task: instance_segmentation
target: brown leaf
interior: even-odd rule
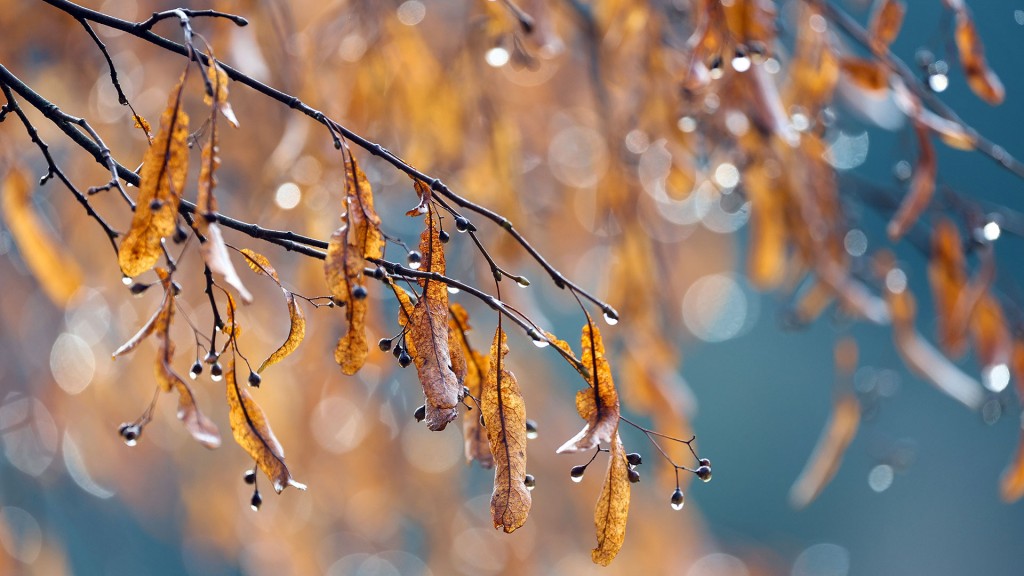
[[[141,183],[131,226],[119,249],[119,264],[125,276],[134,277],[152,268],[162,255],[161,239],[174,233],[178,208],[188,169],[188,116],[183,110],[181,99],[183,85],[181,80],[171,93],[167,107],[161,117],[159,130],[144,157],[140,177]]]
[[[584,376],[590,386],[577,392],[576,403],[578,413],[587,423],[581,431],[558,449],[558,453],[587,451],[602,443],[610,443],[618,428],[619,414],[619,401],[613,380],[610,367],[604,355],[604,348],[599,329],[593,324],[588,314],[588,322],[583,328],[581,341],[583,352],[580,364],[590,372]]]
[[[278,274],[267,258],[261,254],[244,247],[240,252],[244,255],[246,262],[250,269],[259,274],[264,274],[270,276],[280,287],[281,283]]]
[[[450,308],[449,348],[452,352],[453,369],[458,379],[460,370],[456,366],[456,349],[464,365],[463,385],[469,390],[468,395],[478,399],[482,397],[484,380],[489,368],[490,359],[471,348],[466,333],[471,330],[468,314],[464,308],[457,303],[451,303]],[[477,461],[483,469],[491,469],[494,464],[486,429],[480,425],[480,417],[465,417],[463,421],[464,448],[467,464]]]
[[[938,340],[943,350],[955,358],[964,353],[966,345],[966,331],[959,320],[958,304],[967,286],[966,264],[961,237],[955,224],[946,217],[935,222],[932,240],[932,250],[928,265],[928,274],[935,306],[937,324]]]
[[[239,124],[237,119],[230,104],[227,100],[228,92],[229,79],[226,72],[220,65],[213,61],[211,54],[211,60],[214,64],[207,68],[207,76],[214,91],[214,98],[211,98],[209,94],[204,95],[204,102],[208,105],[215,107],[215,111],[219,111],[233,127],[238,128]]]
[[[982,43],[969,10],[964,4],[960,3],[956,8],[956,17],[954,38],[960,57],[961,64],[971,89],[978,97],[992,105],[1001,104],[1005,97],[1005,89],[999,78],[989,67],[986,60]]]
[[[235,289],[243,303],[248,304],[253,303],[253,298],[242,282],[231,260],[219,226],[216,222],[206,224],[204,232],[206,241],[201,244],[201,252],[205,262],[211,272],[224,283]]]
[[[886,68],[878,61],[852,57],[847,57],[840,61],[841,70],[852,83],[861,89],[871,92],[879,92],[887,90],[889,86],[889,74]]]
[[[879,52],[890,45],[897,37],[901,28],[907,7],[899,0],[882,0],[876,2],[869,21],[869,33],[872,38],[872,49]]]
[[[419,180],[414,180],[414,188],[417,193],[420,202],[412,209],[406,212],[406,216],[413,216],[413,217],[427,214],[429,210],[429,206],[432,196],[432,190]]]
[[[276,438],[263,411],[250,395],[247,389],[240,387],[236,382],[233,363],[225,368],[227,399],[230,413],[229,419],[235,441],[255,460],[258,466],[272,481],[275,491],[279,494],[286,486],[292,486],[305,491],[306,486],[294,480],[284,461],[284,450]]]
[[[855,435],[860,421],[860,405],[855,395],[851,392],[844,392],[835,400],[830,417],[823,430],[809,460],[791,488],[789,496],[791,504],[797,508],[803,508],[815,499],[831,480],[841,464],[844,453]]]
[[[508,351],[505,334],[499,326],[491,348],[489,369],[484,383],[481,404],[495,470],[494,483],[490,507],[495,528],[501,528],[508,534],[525,524],[532,502],[531,495],[525,484],[527,449],[525,404],[514,375],[504,367],[504,358]]]
[[[927,129],[919,123],[915,123],[915,130],[917,135],[919,147],[919,154],[916,167],[910,185],[910,189],[889,224],[887,230],[889,237],[894,241],[900,239],[917,220],[926,208],[934,193],[937,167],[934,149],[931,143]]]
[[[409,351],[415,365],[426,399],[426,423],[431,430],[441,430],[458,415],[457,407],[462,397],[462,387],[451,367],[452,361],[449,348],[448,293],[445,285],[437,280],[421,279],[423,293],[413,308],[409,321],[407,340],[411,344]],[[443,246],[438,237],[438,227],[430,210],[425,217],[426,227],[421,236],[422,270],[444,275],[445,265]]]
[[[266,367],[279,362],[292,353],[301,343],[305,335],[306,323],[304,314],[298,304],[295,295],[289,291],[285,290],[284,291],[290,318],[290,330],[285,342],[262,363],[257,372],[261,373]]]
[[[82,283],[82,274],[76,262],[68,256],[64,247],[60,245],[46,229],[32,206],[31,198],[32,190],[26,177],[18,166],[10,170],[3,184],[2,202],[4,221],[28,268],[39,283],[47,297],[55,304],[61,306],[65,305]]]
[[[624,448],[616,430],[611,444],[608,471],[602,491],[595,508],[594,518],[597,538],[597,547],[592,550],[592,561],[603,566],[609,565],[619,552],[624,542],[630,502],[630,484],[628,478],[628,467]]]

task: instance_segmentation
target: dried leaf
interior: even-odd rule
[[[453,369],[458,379],[459,373],[455,359],[456,351],[463,360],[464,368],[463,385],[469,390],[468,394],[475,398],[482,399],[484,378],[487,374],[490,362],[489,358],[471,348],[466,333],[471,330],[468,314],[464,308],[457,303],[451,303],[450,308],[449,346],[453,359]],[[467,464],[477,461],[483,469],[491,469],[494,464],[486,429],[481,426],[479,417],[465,417],[463,421],[464,448]]]
[[[856,434],[860,419],[860,405],[854,394],[848,392],[840,395],[836,400],[830,416],[809,460],[792,487],[789,495],[790,503],[797,508],[804,508],[817,497],[833,477],[840,465],[846,449]]]
[[[304,314],[298,304],[295,295],[289,291],[284,291],[289,312],[290,322],[290,330],[285,342],[262,363],[257,372],[260,373],[268,366],[278,363],[294,351],[304,339],[306,323]]]
[[[58,243],[46,229],[32,206],[31,198],[32,190],[26,177],[20,168],[12,168],[4,180],[2,202],[4,221],[27,266],[39,283],[47,297],[55,304],[61,306],[65,305],[82,283],[82,274],[76,262],[66,254],[66,249]]]
[[[166,291],[164,293],[164,299],[155,313],[137,333],[113,352],[112,357],[114,359],[133,350],[144,340],[153,333],[163,313],[166,303],[166,299],[170,297]]]
[[[414,188],[417,193],[419,200],[418,205],[406,212],[406,216],[413,216],[413,217],[427,214],[429,210],[429,206],[432,196],[432,190],[419,180],[414,180]]]
[[[935,154],[926,127],[916,122],[915,126],[919,147],[919,154],[916,167],[910,185],[910,189],[889,224],[887,230],[889,237],[894,241],[900,239],[917,220],[926,208],[934,193],[937,168]]]
[[[889,74],[885,67],[878,61],[852,57],[847,57],[840,61],[841,70],[852,83],[861,89],[870,92],[881,92],[887,90],[889,86]]]
[[[872,38],[872,49],[879,52],[890,45],[897,37],[901,28],[907,7],[899,0],[881,0],[876,3],[869,20],[869,33]]]
[[[278,274],[267,258],[261,254],[244,247],[240,252],[246,257],[246,264],[255,272],[259,274],[264,274],[270,276],[280,287],[281,283]]]
[[[215,106],[216,111],[220,111],[225,118],[233,127],[238,128],[239,124],[237,119],[230,104],[227,100],[228,92],[228,86],[230,81],[225,70],[217,63],[213,59],[211,54],[211,60],[214,64],[207,68],[207,76],[214,91],[215,98],[211,98],[209,94],[204,96],[204,102],[208,105]]]
[[[1005,89],[999,78],[989,67],[986,60],[982,43],[969,10],[966,6],[961,3],[956,8],[956,17],[954,39],[960,56],[961,64],[971,89],[978,97],[992,105],[1001,104],[1005,97]]]
[[[986,292],[978,301],[971,316],[969,327],[978,360],[986,372],[994,366],[1007,364],[1010,358],[1012,346],[1012,338],[1001,306],[996,298],[990,292]]]
[[[588,322],[583,328],[581,341],[583,353],[580,364],[590,372],[584,376],[590,386],[577,392],[576,403],[578,413],[587,423],[579,433],[560,447],[558,453],[589,451],[601,443],[610,443],[617,430],[620,412],[618,395],[615,388],[610,367],[604,355],[604,348],[599,329],[593,323],[588,316]]]
[[[959,319],[958,304],[967,285],[966,263],[961,238],[956,225],[948,219],[944,218],[936,221],[932,242],[932,250],[928,265],[928,274],[934,300],[937,324],[938,340],[943,350],[954,357],[962,356],[966,347],[966,331]]]
[[[423,293],[413,308],[409,321],[407,340],[411,345],[409,351],[415,365],[426,399],[426,423],[431,430],[441,430],[458,415],[457,406],[462,397],[462,387],[451,367],[452,361],[449,348],[448,293],[445,285],[435,280],[421,279]],[[422,270],[444,275],[445,265],[443,246],[438,237],[438,228],[432,213],[428,211],[425,221],[426,226],[421,236]]]
[[[253,303],[253,298],[240,279],[230,257],[218,223],[209,223],[205,228],[204,233],[206,240],[201,246],[201,251],[203,258],[212,273],[223,282],[235,289],[243,303],[248,304]]]
[[[595,508],[594,518],[597,537],[597,547],[592,550],[592,562],[605,566],[609,565],[619,552],[624,542],[630,502],[630,484],[628,478],[628,466],[623,446],[616,430],[611,444],[608,471],[602,491]]]
[[[495,528],[501,528],[508,534],[525,524],[532,502],[531,495],[525,484],[527,449],[525,404],[514,375],[504,367],[504,360],[508,350],[504,331],[498,327],[491,349],[489,369],[483,387],[481,402],[489,443],[495,466],[494,486],[490,506]]]
[[[286,486],[292,486],[305,491],[306,486],[294,480],[284,461],[284,451],[271,429],[263,411],[250,395],[247,389],[240,387],[236,382],[233,363],[225,368],[227,397],[230,412],[229,419],[235,441],[255,460],[258,466],[273,483],[275,491],[279,494]]]
[[[167,107],[161,117],[160,128],[145,155],[141,172],[138,198],[130,229],[119,248],[119,264],[125,276],[134,277],[152,268],[162,255],[161,239],[174,233],[178,208],[188,169],[188,117],[182,108],[181,96],[183,85],[181,80],[171,93]]]
[[[782,282],[786,269],[786,253],[788,241],[788,232],[786,228],[786,216],[785,195],[779,179],[771,177],[763,163],[759,162],[748,168],[744,175],[745,186],[751,202],[751,225],[750,256],[748,260],[748,273],[753,283],[763,289],[775,287]]]

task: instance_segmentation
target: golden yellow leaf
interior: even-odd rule
[[[592,561],[603,566],[609,565],[619,552],[624,542],[630,502],[630,483],[628,479],[628,467],[624,448],[616,430],[610,445],[610,454],[607,474],[603,488],[595,508],[594,517],[597,539],[597,546],[592,551]]]
[[[888,82],[889,74],[886,68],[878,61],[853,57],[847,57],[840,61],[841,70],[853,84],[862,89],[871,92],[880,92],[888,89]]]
[[[213,61],[212,54],[211,59],[212,65],[207,68],[207,75],[214,92],[213,98],[208,94],[204,95],[204,101],[207,105],[214,106],[216,111],[220,111],[225,118],[233,127],[238,128],[239,124],[231,106],[227,99],[228,93],[228,86],[230,81],[225,70],[220,65]]]
[[[890,238],[895,241],[901,238],[917,220],[926,208],[934,193],[937,168],[935,155],[933,146],[930,140],[928,131],[921,123],[916,123],[915,127],[919,148],[919,154],[909,190],[896,213],[888,225],[887,232]]]
[[[525,483],[527,453],[526,418],[525,405],[515,377],[503,364],[508,351],[505,334],[499,327],[496,331],[490,354],[490,363],[483,387],[481,404],[495,471],[494,484],[490,505],[494,526],[510,533],[522,526],[527,519],[532,502],[531,494]]]
[[[244,248],[239,251],[245,256],[246,262],[250,269],[259,274],[264,274],[270,276],[280,286],[280,279],[276,271],[267,258],[261,254],[247,248]]]
[[[449,337],[449,347],[452,352],[453,370],[459,376],[455,354],[459,354],[465,367],[463,379],[463,384],[468,390],[469,395],[478,399],[482,399],[483,383],[489,367],[490,359],[470,347],[466,333],[471,330],[468,314],[459,303],[451,303],[449,320],[450,324]],[[468,415],[463,421],[464,448],[467,464],[477,461],[483,469],[490,469],[494,464],[486,429],[481,426],[479,418]]]
[[[964,354],[967,333],[963,326],[958,326],[958,302],[967,285],[966,262],[961,237],[955,224],[947,218],[941,218],[934,226],[931,256],[928,263],[928,274],[935,306],[937,324],[938,340],[944,351],[954,357]]]
[[[844,392],[835,400],[830,417],[823,430],[809,460],[791,488],[789,496],[791,504],[797,508],[803,508],[815,499],[831,480],[841,464],[846,449],[856,434],[860,419],[860,404],[852,392]]]
[[[47,231],[32,207],[31,198],[31,188],[27,179],[20,168],[11,168],[3,184],[2,204],[5,223],[27,266],[39,283],[47,297],[56,305],[64,306],[81,285],[82,274],[76,262],[66,254],[65,250]]]
[[[263,411],[245,388],[240,387],[236,381],[233,364],[229,364],[225,369],[227,397],[229,409],[229,419],[235,441],[255,460],[258,466],[272,482],[276,492],[279,493],[289,485],[305,491],[306,486],[294,480],[284,461],[284,451],[272,430]]]
[[[458,415],[457,407],[462,397],[462,387],[451,367],[452,362],[449,347],[448,296],[447,287],[438,280],[421,279],[423,293],[413,308],[409,321],[407,340],[410,344],[409,351],[417,370],[418,376],[426,398],[426,423],[431,430],[441,430]],[[426,226],[421,236],[422,270],[444,275],[445,265],[443,246],[438,237],[438,227],[430,210],[425,218]]]
[[[581,364],[589,373],[584,376],[590,386],[577,392],[576,403],[578,413],[587,423],[581,431],[558,449],[558,453],[588,451],[602,443],[610,443],[617,430],[620,415],[618,395],[614,384],[610,367],[604,355],[604,348],[599,329],[593,324],[588,314],[588,322],[584,326],[582,332],[582,352]]]
[[[285,296],[289,312],[290,322],[290,330],[285,342],[262,363],[257,372],[260,373],[268,366],[281,361],[295,350],[304,339],[306,323],[304,314],[298,304],[295,295],[289,291],[285,290]]]
[[[747,169],[743,177],[751,203],[751,227],[750,256],[748,260],[748,273],[753,283],[763,289],[775,287],[781,283],[786,272],[785,262],[788,239],[786,220],[785,189],[781,186],[782,179],[773,178],[770,171],[766,169],[763,162],[757,162]]]
[[[144,157],[141,171],[139,192],[131,226],[119,249],[119,264],[125,276],[134,277],[152,268],[162,255],[161,239],[174,233],[178,208],[188,169],[188,117],[183,108],[181,98],[183,86],[181,79],[170,95],[168,105],[161,117],[159,130]]]

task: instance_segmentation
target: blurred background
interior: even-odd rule
[[[583,381],[550,350],[536,350],[522,334],[510,332],[510,362],[540,435],[530,442],[528,470],[537,477],[530,520],[511,536],[492,530],[488,507],[493,473],[465,463],[460,421],[434,434],[412,418],[422,399],[415,375],[375,348],[358,377],[343,376],[331,358],[345,323],[341,310],[306,306],[307,336],[297,353],[266,371],[254,393],[284,447],[290,469],[310,489],[274,495],[262,478],[264,505],[253,513],[242,474],[253,463],[231,440],[222,383],[201,374],[194,385],[198,402],[220,428],[225,444],[213,452],[193,442],[176,419],[174,399],[163,397],[136,447],[125,446],[116,428],[139,417],[154,394],[152,341],[113,362],[110,353],[136,332],[161,303],[156,289],[132,297],[100,230],[58,182],[35,187],[31,203],[81,279],[69,296],[47,294],[27,267],[6,219],[0,241],[0,574],[353,574],[627,574],[742,575],[1018,574],[1024,560],[1022,507],[1000,500],[999,478],[1015,454],[1021,427],[1014,386],[989,391],[980,411],[968,410],[904,368],[889,326],[870,325],[829,306],[809,323],[794,319],[799,281],[766,292],[749,279],[752,205],[744,185],[750,151],[743,139],[753,121],[739,80],[744,64],[728,61],[723,77],[694,88],[684,68],[701,2],[521,1],[535,25],[528,35],[503,1],[216,1],[200,5],[247,16],[248,27],[200,18],[193,25],[225,62],[312,105],[472,199],[509,217],[553,265],[621,311],[621,323],[603,327],[627,415],[666,434],[697,437],[698,453],[713,460],[714,481],[684,484],[686,508],[672,510],[673,471],[641,433],[622,427],[626,449],[643,453],[624,548],[608,569],[592,565],[593,509],[604,476],[604,455],[574,485],[568,469],[590,458],[553,453],[581,425],[572,400]],[[904,242],[891,245],[884,233],[890,213],[863,199],[876,189],[899,198],[917,156],[913,131],[888,92],[872,100],[842,81],[833,98],[809,119],[797,96],[786,95],[787,119],[826,144],[843,216],[839,234],[852,270],[865,272],[878,250],[891,248],[918,301],[917,329],[933,341],[937,323],[926,274],[930,222],[952,204],[937,201]],[[323,126],[236,84],[229,98],[242,127],[221,130],[220,212],[265,226],[325,239],[337,226],[344,194],[342,161]],[[0,0],[0,63],[66,112],[88,118],[123,165],[138,166],[147,142],[112,88],[103,56],[78,21],[41,1]],[[1024,124],[1024,81],[1015,73],[1024,43],[1024,4],[1000,0],[973,5],[989,64],[1006,85],[1006,102],[993,108],[971,93],[958,66],[950,12],[942,2],[912,2],[893,49],[970,124],[1014,154],[1024,153],[1018,127]],[[503,286],[505,299],[576,347],[582,316],[570,295],[556,288],[502,231],[478,222],[487,246],[504,267],[532,279],[527,290]],[[155,125],[185,61],[123,33],[96,24],[133,107]],[[1018,179],[989,158],[936,144],[939,189],[1011,217],[1022,208]],[[861,405],[860,425],[832,482],[804,509],[793,508],[789,494],[829,418],[837,388],[851,384]],[[269,355],[288,334],[288,315],[277,285],[235,263],[257,302],[239,310],[243,351],[255,362]],[[184,375],[198,353],[187,319],[207,333],[211,320],[195,243],[171,249],[181,254],[175,368]],[[417,202],[407,177],[357,149],[388,234],[415,244],[418,223],[402,214]],[[229,231],[227,241],[266,254],[288,288],[309,297],[326,295],[321,263]],[[807,26],[804,2],[777,4],[778,37],[755,62],[781,87],[790,84],[796,32]],[[108,174],[26,104],[27,113],[79,189],[106,183]],[[46,166],[16,117],[0,124],[0,177],[16,169],[40,177]],[[1006,226],[993,246],[1012,333],[1022,241]],[[486,288],[490,271],[467,237],[452,235],[448,274]],[[394,300],[377,286],[371,288],[370,342],[398,332]],[[109,0],[84,5],[135,22],[174,3]],[[455,293],[470,312],[474,346],[486,350],[495,325],[493,311]],[[126,230],[131,216],[114,192],[89,199],[115,229]],[[836,375],[834,349],[841,338],[856,341],[860,359],[851,375]],[[196,130],[206,115],[200,81],[192,74],[185,99]],[[821,33],[839,54],[866,53],[829,23]],[[863,25],[872,7],[867,0],[831,1]],[[153,31],[179,41],[180,26],[166,20]],[[958,364],[979,379],[979,361],[970,355]],[[692,465],[684,449],[664,442],[676,461]],[[186,198],[195,195],[194,166]]]

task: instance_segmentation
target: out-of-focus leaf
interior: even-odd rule
[[[767,169],[759,162],[748,168],[744,175],[745,188],[751,201],[751,226],[750,255],[748,261],[748,273],[752,282],[762,289],[778,286],[784,278],[787,240],[784,194],[780,180],[771,178]]]
[[[141,329],[131,338],[111,354],[114,359],[133,350],[154,331],[160,318],[166,304],[166,299],[170,297],[165,290],[164,297],[165,301],[162,301],[160,307]]]
[[[459,303],[450,303],[449,327],[450,340],[449,345],[453,360],[453,370],[459,378],[459,371],[456,367],[455,350],[460,355],[464,369],[463,385],[469,390],[468,394],[475,398],[482,399],[484,379],[488,372],[490,359],[470,347],[466,333],[471,330],[468,313]],[[481,426],[479,417],[465,417],[463,421],[464,448],[467,464],[477,461],[483,469],[491,469],[494,464],[486,429]]]
[[[618,428],[619,414],[619,400],[612,377],[611,369],[605,357],[603,344],[599,330],[588,317],[588,321],[582,332],[582,352],[581,365],[589,371],[587,381],[590,386],[577,392],[576,403],[578,413],[587,423],[579,433],[560,447],[557,453],[589,451],[601,443],[610,443]]]
[[[489,369],[484,383],[481,404],[495,470],[494,483],[490,507],[495,528],[501,528],[508,534],[525,524],[532,503],[531,494],[525,484],[527,448],[525,404],[514,375],[504,367],[504,358],[508,351],[505,334],[499,326],[492,344]]]
[[[421,279],[423,293],[413,308],[410,319],[407,340],[411,342],[410,353],[417,370],[418,376],[426,398],[426,424],[432,430],[441,430],[458,415],[457,405],[461,399],[462,387],[451,367],[452,362],[449,348],[448,293],[445,285],[435,280]],[[438,237],[439,231],[431,210],[425,218],[425,228],[421,236],[422,270],[441,274],[445,273],[445,262],[443,246]]]
[[[82,274],[76,262],[66,254],[65,250],[46,230],[31,204],[31,187],[21,168],[12,168],[3,182],[2,204],[5,223],[24,261],[39,283],[45,293],[54,304],[64,306],[80,286]]]
[[[909,190],[896,213],[888,225],[887,232],[890,238],[895,241],[901,238],[917,220],[926,208],[934,193],[937,168],[935,154],[926,128],[919,123],[914,123],[919,147],[919,154]]]
[[[869,21],[869,33],[872,38],[872,48],[878,52],[889,46],[897,37],[901,28],[906,10],[904,3],[900,0],[882,0],[876,2]]]
[[[266,367],[281,361],[295,350],[301,343],[304,338],[306,323],[304,314],[298,304],[295,295],[289,291],[285,290],[285,296],[289,312],[290,322],[290,329],[286,341],[262,363],[257,372],[261,373]]]
[[[996,298],[990,292],[986,292],[978,301],[971,316],[969,327],[979,363],[986,369],[996,365],[1003,365],[1009,362],[1012,346],[1012,338],[1001,306]]]
[[[188,117],[183,108],[181,95],[183,87],[183,77],[170,95],[167,107],[161,117],[159,130],[143,159],[138,198],[130,229],[119,248],[119,264],[125,276],[134,277],[152,268],[162,255],[161,240],[174,233],[179,203],[188,169]]]
[[[790,490],[789,498],[792,505],[797,508],[803,508],[815,499],[831,480],[839,467],[846,449],[856,434],[860,418],[860,406],[855,396],[850,391],[840,395],[833,406],[831,414],[808,462]]]
[[[616,430],[611,444],[608,471],[602,491],[595,508],[594,517],[597,539],[597,546],[592,551],[592,561],[603,566],[609,565],[619,552],[624,542],[630,502],[630,483],[628,479],[628,467],[624,448]]]
[[[841,68],[846,77],[858,87],[869,92],[879,92],[887,90],[889,86],[888,82],[889,74],[886,68],[879,61],[853,57],[847,57],[840,61]]]
[[[234,364],[225,367],[227,398],[230,413],[229,419],[235,441],[255,460],[258,466],[272,482],[276,492],[279,493],[289,485],[305,491],[306,486],[294,480],[284,461],[284,451],[274,434],[263,411],[245,388],[239,386],[235,379]]]
[[[1005,502],[1014,502],[1024,496],[1024,431],[1021,431],[1018,447],[1013,460],[1002,474],[1000,482],[1000,495]],[[1018,400],[1024,406],[1024,341],[1019,340],[1014,344],[1010,367],[1016,385]]]
[[[969,10],[961,1],[955,8],[956,12],[954,38],[960,57],[961,64],[971,90],[984,101],[992,105],[999,105],[1005,98],[1005,88],[997,75],[989,67],[986,60],[982,43]]]
[[[958,314],[958,303],[967,284],[966,265],[961,238],[955,223],[944,218],[935,222],[932,240],[932,250],[928,265],[928,274],[935,305],[938,335],[938,340],[943,350],[955,358],[962,355],[965,350],[967,333],[961,322],[957,322]]]

